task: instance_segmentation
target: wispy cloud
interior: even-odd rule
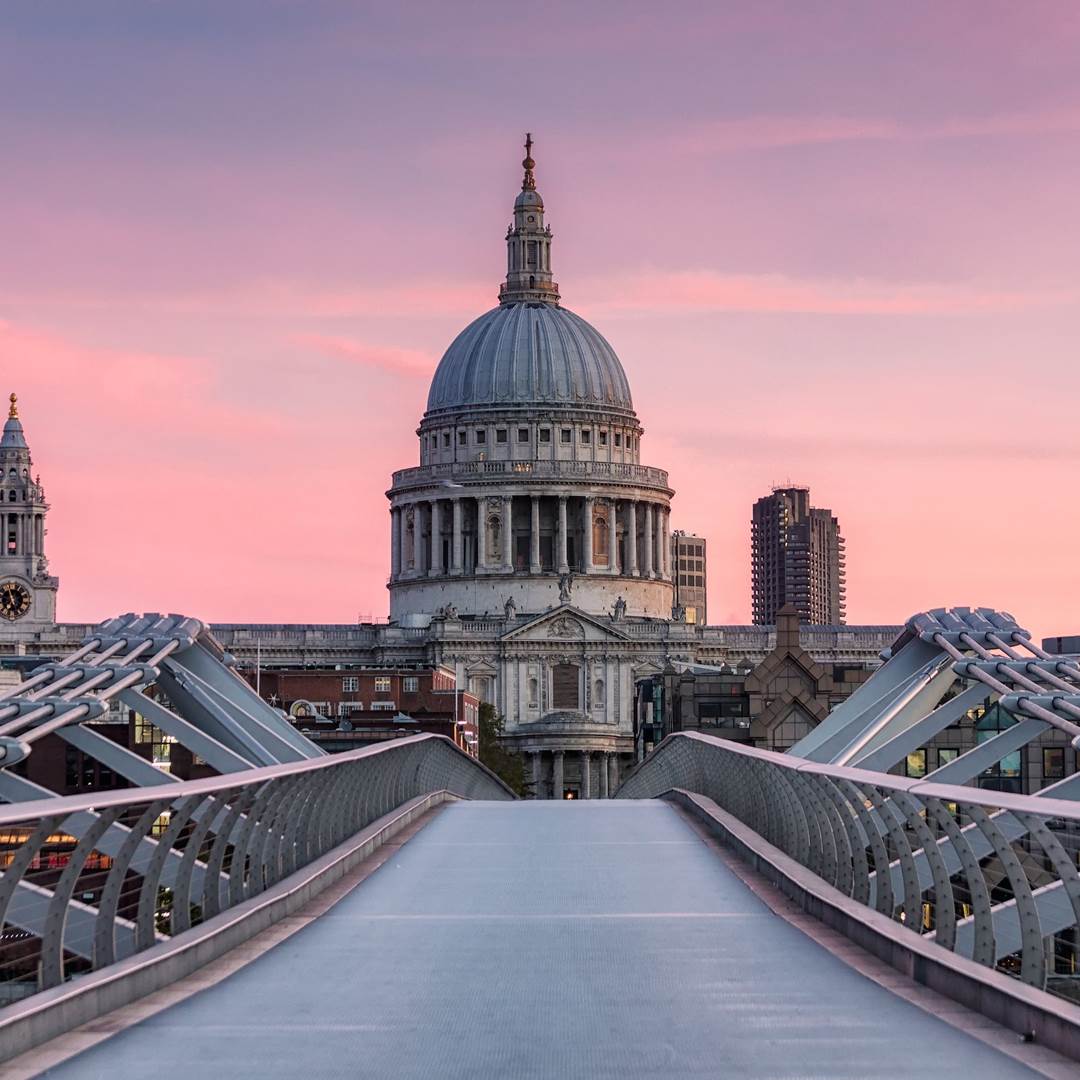
[[[719,273],[707,270],[679,271],[657,270],[587,282],[579,289],[583,306],[592,311],[639,313],[690,312],[807,313],[849,315],[914,315],[969,314],[1036,309],[1076,303],[1080,296],[1077,288],[1019,290],[994,288],[976,283],[930,283],[877,281],[859,278],[800,278],[779,274],[745,275]]]
[[[431,376],[435,366],[435,359],[421,351],[373,345],[344,337],[318,334],[294,335],[293,342],[301,347],[313,349],[325,356],[367,367],[371,367],[393,374],[417,378]]]

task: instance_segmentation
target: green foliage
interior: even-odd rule
[[[478,730],[479,748],[479,760],[505,783],[521,798],[531,793],[532,781],[527,781],[524,762],[521,756],[506,750],[500,745],[498,739],[504,729],[504,721],[491,704],[481,703],[479,710]]]

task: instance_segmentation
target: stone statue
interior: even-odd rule
[[[446,619],[451,620],[456,620],[458,616],[458,611],[455,605],[451,603],[444,608],[444,614]]]
[[[562,574],[559,580],[559,598],[561,603],[569,603],[571,598],[572,582],[572,575],[568,574]]]
[[[513,621],[516,617],[516,604],[512,596],[507,599],[504,608],[504,613],[506,621]]]
[[[625,618],[627,605],[624,598],[620,595],[616,600],[614,606],[613,617],[614,621],[621,621]]]

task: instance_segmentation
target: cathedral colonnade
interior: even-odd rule
[[[550,751],[536,749],[526,751],[530,764],[529,776],[532,784],[534,799],[606,799],[614,797],[620,778],[618,752],[606,750],[572,750],[554,749]]]
[[[668,581],[672,580],[670,510],[667,500],[601,494],[539,493],[510,494],[503,492],[437,498],[401,499],[391,507],[391,581],[492,574],[575,574],[621,576]]]

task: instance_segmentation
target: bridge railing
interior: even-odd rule
[[[680,789],[706,796],[735,819],[840,892],[954,952],[1077,1002],[1080,998],[1080,804],[1068,799],[1020,795],[938,783],[816,762],[695,733],[669,735],[617,791],[616,798],[652,798]]]
[[[97,970],[190,929],[282,882],[408,801],[443,790],[463,798],[508,799],[514,795],[491,772],[442,736],[422,734],[351,752],[191,781],[24,802],[0,807],[0,1006],[56,986],[73,976]]]

